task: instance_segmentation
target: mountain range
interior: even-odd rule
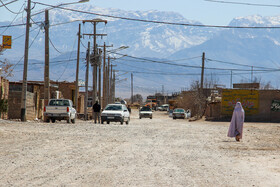
[[[218,83],[230,87],[231,73],[233,77],[233,82],[250,82],[252,74],[263,82],[271,82],[275,89],[279,87],[278,78],[278,71],[269,71],[280,67],[278,60],[280,56],[280,29],[227,29],[159,24],[103,17],[57,9],[52,9],[50,13],[50,39],[51,79],[73,81],[75,77],[78,24],[82,22],[76,20],[86,20],[99,18],[108,20],[108,24],[98,23],[97,28],[98,33],[106,33],[107,37],[99,37],[97,41],[100,46],[106,41],[106,45],[114,44],[113,48],[107,49],[113,51],[121,46],[128,46],[130,48],[117,52],[128,56],[113,61],[116,66],[120,80],[127,78],[130,79],[130,72],[134,73],[135,91],[148,94],[157,91],[161,91],[164,84],[164,91],[170,93],[190,86],[191,82],[200,79],[202,53],[205,52],[205,78],[209,80],[214,78]],[[116,9],[107,9],[86,5],[75,5],[70,8],[96,13],[137,19],[203,25],[200,21],[189,20],[174,12],[165,12],[153,10],[149,11],[127,11]],[[33,21],[42,23],[32,24],[30,35],[30,54],[28,80],[43,80],[44,46],[44,32],[43,28],[44,14],[39,14],[31,18]],[[7,58],[11,63],[16,64],[14,76],[10,80],[22,80],[22,73],[23,61],[19,61],[24,52],[25,26],[7,28],[4,34],[13,36],[12,50],[6,50],[0,58]],[[256,15],[245,17],[239,17],[232,20],[228,26],[275,27],[280,27],[280,16],[264,17]],[[81,71],[80,78],[84,80],[85,65],[84,61],[87,42],[93,39],[83,35],[81,51]],[[129,81],[120,81],[118,88],[120,94],[129,95],[130,85]],[[82,25],[82,34],[93,33],[93,27],[90,23],[86,23]],[[0,22],[0,26],[11,24],[8,22]],[[109,55],[117,58],[121,56],[113,53]],[[20,19],[16,23],[21,23],[25,21]],[[0,29],[1,34],[4,29]]]

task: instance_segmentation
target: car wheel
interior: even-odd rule
[[[74,124],[75,122],[75,118],[70,121]]]
[[[141,116],[138,118],[141,119]]]
[[[101,124],[105,123],[103,122],[105,121],[101,120]]]
[[[123,117],[120,122],[121,124],[122,125],[124,121]]]
[[[149,118],[152,119],[152,117]]]
[[[177,117],[173,117],[174,121],[176,118]]]
[[[110,121],[107,121],[107,124],[110,124]]]
[[[51,119],[52,123],[55,123],[55,119]]]
[[[127,126],[129,124],[130,118],[128,118],[128,120],[126,122]]]
[[[70,118],[68,118],[67,121],[67,123],[70,123]]]

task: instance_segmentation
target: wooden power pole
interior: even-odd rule
[[[31,0],[28,0],[27,11],[26,31],[25,45],[24,62],[23,80],[22,89],[21,107],[21,121],[26,121],[26,105],[27,87],[27,78],[28,62],[29,44],[29,32],[30,24],[31,6]]]
[[[133,104],[133,73],[131,73],[131,104]]]
[[[50,98],[49,77],[49,11],[47,10],[45,10],[45,28],[44,26],[45,32],[45,63],[44,80],[44,100],[45,106],[48,105],[48,102]]]
[[[83,34],[86,35],[93,36],[93,58],[91,62],[91,64],[93,68],[93,89],[92,98],[93,104],[96,100],[97,96],[97,70],[98,62],[97,60],[98,54],[96,41],[96,37],[99,36],[106,36],[106,34],[97,34],[96,31],[96,27],[98,23],[102,22],[106,24],[107,24],[107,20],[98,19],[95,19],[91,20],[83,20],[83,23],[89,22],[93,24],[93,34]]]
[[[205,59],[205,53],[203,52],[202,58],[202,62],[201,77],[201,81],[200,90],[201,94],[203,94],[203,90],[204,78],[204,73]]]
[[[89,71],[90,55],[90,42],[88,42],[87,58],[86,70],[85,83],[85,95],[84,110],[84,119],[86,120],[88,119],[87,114],[88,97],[88,79]]]
[[[75,100],[74,104],[77,111],[78,108],[78,104],[79,90],[79,68],[80,52],[80,46],[81,30],[81,24],[79,24],[78,39],[78,43],[77,58],[76,73],[75,91]]]

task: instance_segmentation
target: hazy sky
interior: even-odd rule
[[[280,15],[280,8],[274,7],[244,6],[246,5],[226,4],[209,2],[202,0],[137,0],[91,0],[87,3],[100,7],[107,8],[117,8],[125,10],[151,10],[170,11],[177,12],[183,15],[185,18],[202,22],[203,24],[222,25],[228,25],[229,23],[234,17],[245,16],[256,14],[264,16]],[[273,4],[280,5],[280,0],[237,0],[231,0],[229,1],[242,2],[264,4]],[[16,15],[10,13],[5,7],[0,7],[0,21],[9,21],[13,19]],[[24,0],[18,0],[18,1],[8,6],[13,12],[18,12],[20,8],[26,1]],[[48,4],[57,5],[62,3],[75,2],[70,0],[65,1],[49,0],[36,0]],[[38,10],[46,7],[36,5],[35,9]],[[7,3],[7,0],[3,1]]]

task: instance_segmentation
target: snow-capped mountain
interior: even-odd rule
[[[250,81],[251,72],[249,70],[254,69],[253,76],[257,77],[261,77],[263,81],[270,81],[275,87],[279,87],[277,80],[280,78],[277,73],[260,73],[258,67],[275,68],[280,68],[280,63],[278,63],[280,56],[280,29],[276,28],[270,29],[216,29],[201,27],[189,27],[149,23],[113,18],[104,17],[88,14],[54,9],[50,11],[50,57],[55,65],[51,66],[53,73],[53,80],[64,80],[73,81],[75,73],[75,63],[77,44],[77,40],[78,24],[82,22],[77,20],[87,20],[99,18],[108,20],[107,26],[100,22],[97,26],[98,33],[107,33],[108,37],[98,38],[98,44],[102,45],[105,41],[107,46],[113,44],[115,49],[121,46],[130,46],[124,51],[119,52],[137,57],[150,58],[157,61],[171,61],[177,59],[187,59],[178,61],[172,63],[196,66],[199,68],[191,68],[176,66],[169,66],[157,63],[145,63],[133,60],[127,57],[118,62],[117,69],[131,71],[150,71],[151,73],[158,72],[158,74],[147,74],[135,73],[135,85],[138,85],[140,90],[161,90],[161,85],[165,85],[166,90],[175,91],[183,87],[188,87],[193,80],[199,80],[199,77],[202,51],[206,53],[206,66],[213,69],[206,69],[205,76],[216,76],[220,83],[229,86],[231,69],[248,69],[247,72],[237,71],[233,71],[233,82],[239,82],[241,79]],[[117,9],[106,9],[85,5],[79,5],[71,7],[72,8],[94,13],[147,20],[170,22],[198,24],[203,24],[196,21],[187,20],[179,14],[172,12],[163,12],[154,10],[148,11],[125,11]],[[29,79],[33,79],[44,80],[38,71],[43,69],[44,55],[44,31],[39,29],[42,25],[33,24],[30,35],[30,58],[42,62],[40,66],[31,64],[30,67]],[[9,60],[16,64],[23,55],[24,49],[24,37],[25,27],[11,27],[5,33],[13,36],[13,49],[5,51],[2,57],[11,59]],[[276,27],[280,26],[280,16],[264,17],[257,15],[245,17],[239,17],[232,20],[229,25],[233,26],[272,27]],[[93,32],[93,27],[90,23],[82,24],[82,34]],[[83,35],[81,51],[84,53],[87,42],[94,40]],[[37,22],[44,21],[44,14],[39,14],[32,19]],[[82,62],[81,67],[81,79],[84,79],[84,65]],[[246,67],[233,65],[227,62],[249,65]],[[172,73],[176,74],[181,73],[187,75],[164,75],[164,72]],[[21,80],[22,76],[17,74],[13,79]],[[10,23],[0,23],[0,25],[6,25]],[[17,66],[20,70],[22,62]],[[226,69],[224,70],[215,70],[215,68]],[[129,84],[122,88],[129,88]],[[199,58],[188,59],[192,57],[197,57]],[[227,63],[216,62],[222,61]],[[188,77],[187,74],[193,75]]]
[[[117,48],[122,45],[129,46],[127,53],[135,56],[156,57],[166,57],[175,52],[182,49],[187,48],[201,44],[210,38],[213,34],[214,29],[203,29],[188,27],[166,25],[125,20],[116,18],[104,17],[58,9],[53,9],[49,11],[49,18],[51,26],[50,29],[50,38],[57,49],[62,52],[72,51],[78,47],[74,44],[77,39],[78,25],[81,21],[72,22],[76,20],[87,20],[99,18],[108,20],[107,26],[100,22],[97,26],[98,33],[103,33],[107,34],[107,37],[99,38],[98,42],[102,45],[105,41],[108,45],[113,44],[115,48]],[[77,5],[70,8],[87,12],[132,18],[170,22],[202,24],[198,22],[185,19],[184,17],[177,13],[171,12],[163,12],[154,10],[148,11],[125,11],[117,9],[105,9],[96,7],[89,5]],[[42,57],[44,53],[42,49],[44,48],[44,35],[42,30],[37,37],[30,52],[32,58],[34,54],[34,58]],[[15,33],[24,33],[24,27],[9,29],[6,33],[12,34],[14,38],[19,35]],[[13,48],[17,51],[24,46],[24,36],[13,43]],[[92,33],[93,26],[89,23],[82,24],[82,34]],[[33,21],[38,22],[44,22],[44,12],[33,17]],[[40,24],[36,25],[34,23],[32,29],[36,29],[31,34],[31,41],[37,35]],[[56,55],[55,50],[51,47],[51,54]],[[87,43],[88,37],[84,36],[83,42]],[[67,24],[60,24],[61,23],[69,23]],[[13,54],[12,50],[9,51]]]

